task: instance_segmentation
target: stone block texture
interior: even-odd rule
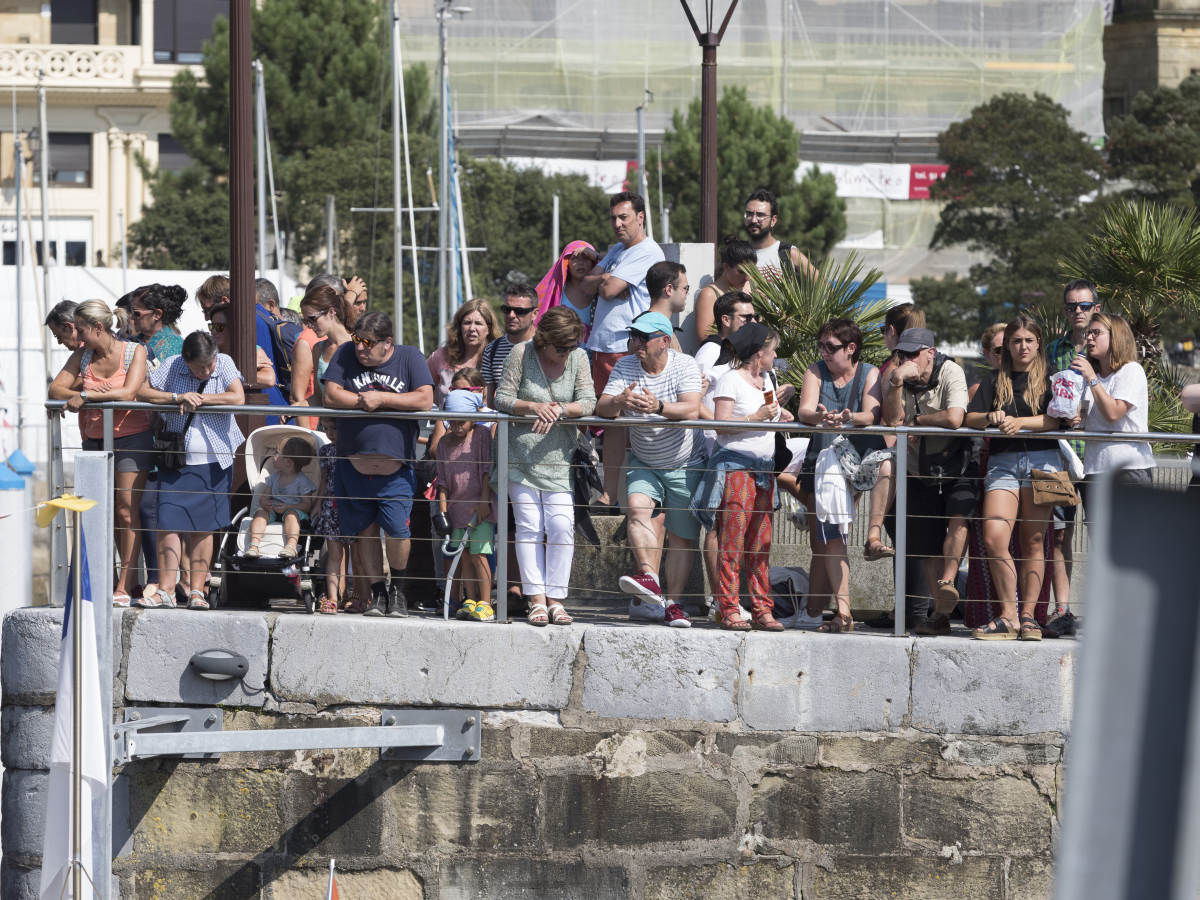
[[[407,900],[623,899],[728,900],[903,897],[1050,900],[1073,676],[1073,642],[1003,645],[952,638],[922,641],[880,635],[730,634],[700,625],[688,631],[616,624],[537,629],[521,624],[486,626],[427,619],[388,620],[221,611],[210,616],[127,611],[115,632],[118,705],[222,706],[224,730],[323,728],[379,723],[382,706],[476,708],[483,712],[483,760],[474,764],[386,760],[372,748],[228,753],[215,760],[143,759],[121,769],[114,792],[115,875],[125,900],[213,897],[269,900],[324,896],[330,858],[336,859],[341,896]],[[0,897],[36,896],[61,614],[23,609],[4,620],[0,744],[4,765]],[[192,653],[215,647],[236,650],[251,662],[245,682],[202,682],[187,669]]]

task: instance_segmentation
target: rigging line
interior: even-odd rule
[[[391,69],[380,64],[377,82],[377,119],[374,180],[372,206],[376,208],[379,206],[379,184],[381,164],[380,149],[383,135],[384,99],[384,78]],[[374,271],[378,212],[371,212],[370,228],[368,276],[367,282],[369,291],[374,283]],[[383,37],[384,29],[378,29],[378,44],[379,60],[383,58],[385,42]]]

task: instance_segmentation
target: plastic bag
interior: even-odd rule
[[[1047,409],[1047,415],[1057,418],[1066,419],[1072,419],[1079,415],[1085,384],[1081,375],[1073,370],[1066,369],[1051,376],[1051,399]]]

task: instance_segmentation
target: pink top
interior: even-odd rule
[[[125,358],[127,342],[121,342],[118,352],[119,367],[115,373],[107,378],[99,378],[94,373],[94,360],[89,362],[82,374],[83,390],[93,392],[112,390],[124,386],[127,373]],[[127,410],[116,410],[113,414],[113,435],[118,438],[141,433],[150,430],[151,424],[149,414],[143,411]],[[103,411],[96,409],[88,409],[84,407],[79,414],[80,431],[85,438],[99,439],[103,437]]]
[[[479,362],[482,360],[465,360],[457,364],[449,363],[447,347],[443,344],[429,356],[427,360],[434,389],[434,402],[435,408],[441,408],[450,390],[450,384],[455,374],[461,369]]]
[[[447,516],[453,529],[467,527],[482,493],[483,485],[491,479],[493,438],[489,427],[480,424],[475,426],[460,442],[449,433],[443,436],[437,447],[438,458],[436,463],[438,483],[447,493]],[[495,521],[494,508],[489,507],[487,521]]]

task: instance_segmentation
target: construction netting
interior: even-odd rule
[[[719,51],[719,84],[745,86],[753,102],[771,105],[805,131],[935,134],[992,96],[1005,91],[1042,92],[1071,110],[1075,126],[1095,137],[1102,134],[1103,27],[1108,3],[1100,0],[740,0]],[[463,0],[468,10],[448,14],[447,43],[456,118],[459,125],[515,123],[538,117],[576,128],[629,130],[647,88],[654,93],[645,118],[647,129],[663,129],[676,108],[685,108],[700,92],[700,51],[678,0]],[[399,0],[406,64],[424,62],[436,67],[440,0]],[[688,0],[703,31],[709,5],[717,28],[731,0]]]

